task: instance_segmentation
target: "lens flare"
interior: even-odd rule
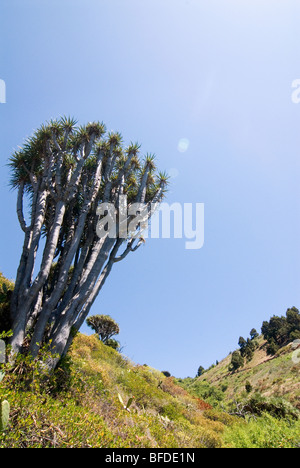
[[[182,153],[186,152],[188,150],[190,142],[189,141],[187,138],[183,138],[179,140],[178,145],[178,151]]]

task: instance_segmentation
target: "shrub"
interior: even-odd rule
[[[118,351],[120,350],[120,342],[114,339],[111,338],[109,339],[105,342],[105,345],[110,347],[115,350]]]
[[[279,346],[275,341],[273,338],[270,338],[268,343],[266,349],[268,355],[275,355],[278,351],[280,347]]]
[[[299,421],[291,422],[287,420],[275,418],[268,414],[263,414],[262,416],[256,419],[252,418],[247,421],[241,421],[234,425],[226,428],[224,434],[225,446],[229,448],[298,448],[300,439],[300,426]]]
[[[10,308],[10,301],[13,289],[14,289],[14,283],[7,279],[0,271],[0,332],[6,332],[11,329]]]
[[[245,388],[247,393],[252,393],[250,392],[254,389],[253,388],[250,382],[248,381],[246,381]]]
[[[239,351],[235,351],[232,353],[231,364],[230,362],[229,370],[234,372],[244,365],[244,359],[240,352]]]
[[[255,394],[247,403],[244,409],[256,415],[260,416],[265,413],[268,413],[272,416],[278,418],[299,419],[300,412],[292,405],[287,401],[282,398],[269,398],[263,397],[259,394]]]
[[[202,410],[210,408],[207,403],[201,402],[201,410],[197,399],[190,395],[171,378],[162,378],[161,373],[148,367],[136,365],[125,359],[113,349],[103,344],[96,335],[86,336],[79,333],[74,340],[67,359],[60,362],[56,370],[48,374],[44,364],[23,355],[19,357],[14,373],[8,367],[6,374],[0,385],[0,401],[7,399],[11,406],[11,414],[9,430],[4,434],[0,434],[0,447],[23,448],[53,447],[62,448],[128,448],[151,447],[164,448],[221,447],[224,424],[215,418],[205,418]],[[134,396],[134,401],[130,407],[131,412],[124,411],[118,397],[118,392],[126,402]],[[216,389],[205,383],[205,393],[216,396]],[[164,385],[164,390],[157,387],[160,380]]]
[[[224,393],[220,390],[206,381],[200,381],[197,379],[186,379],[183,381],[177,380],[177,383],[188,391],[192,395],[203,400],[212,406],[217,406],[224,398]]]
[[[223,412],[213,409],[209,410],[205,410],[204,415],[207,419],[213,420],[211,421],[216,421],[220,422],[226,426],[230,426],[236,423],[236,418],[224,412]]]

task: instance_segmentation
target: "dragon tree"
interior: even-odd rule
[[[125,149],[119,133],[107,132],[103,123],[97,122],[78,127],[76,120],[64,117],[41,126],[10,159],[9,165],[12,173],[11,184],[17,191],[17,214],[20,226],[24,233],[24,243],[11,300],[10,312],[13,335],[11,339],[12,353],[28,352],[36,359],[42,346],[49,345],[53,356],[50,366],[54,369],[60,357],[66,354],[74,336],[86,319],[95,300],[101,290],[115,263],[124,259],[142,245],[141,222],[136,222],[130,207],[140,204],[147,208],[143,216],[149,219],[153,212],[153,206],[158,206],[165,194],[167,185],[166,173],[157,172],[153,155],[140,156],[140,145],[132,143]],[[114,208],[112,215],[117,221],[113,236],[107,227],[109,220],[108,210],[98,209],[106,205]],[[124,212],[124,198],[128,209]]]

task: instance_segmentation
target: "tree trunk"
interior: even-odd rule
[[[20,226],[24,233],[24,243],[11,303],[11,311],[13,334],[11,341],[13,354],[22,351],[26,336],[31,337],[28,351],[33,357],[37,357],[41,346],[51,342],[53,357],[49,362],[50,367],[55,367],[59,356],[65,355],[72,341],[75,332],[79,330],[109,275],[114,263],[124,259],[141,245],[141,240],[133,247],[134,238],[128,238],[125,250],[118,257],[118,250],[126,240],[123,234],[133,217],[123,213],[120,207],[120,197],[126,197],[126,206],[136,203],[158,203],[162,200],[166,179],[160,176],[154,179],[153,173],[155,169],[152,158],[147,157],[142,168],[138,156],[138,145],[132,145],[123,151],[120,134],[110,134],[104,139],[104,124],[92,123],[78,129],[73,121],[62,119],[41,128],[27,144],[11,158],[14,186],[18,188],[17,213]],[[117,228],[115,238],[110,238],[107,232],[103,238],[97,236],[98,206],[102,203],[112,203],[117,213],[116,219],[124,220],[120,232]],[[28,193],[31,197],[30,210],[30,226],[26,224],[23,208],[23,199]],[[42,235],[46,238],[40,268],[36,271],[36,259]]]

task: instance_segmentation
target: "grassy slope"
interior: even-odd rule
[[[188,394],[184,389],[175,385],[172,378],[166,378],[159,372],[148,367],[135,365],[112,349],[102,344],[96,336],[86,336],[79,333],[74,342],[71,354],[71,375],[62,368],[57,374],[58,382],[46,380],[41,387],[41,375],[33,370],[24,372],[21,385],[16,374],[23,374],[22,366],[13,373],[8,372],[0,385],[0,400],[7,399],[11,405],[10,429],[0,436],[0,447],[124,447],[128,448],[147,447],[155,448],[190,447],[221,447],[225,424],[231,424],[233,420],[225,415],[204,414],[203,410],[209,407],[204,402]],[[118,392],[125,402],[134,395],[134,401],[129,412],[124,409],[119,401]],[[56,391],[57,386],[69,377],[71,385],[68,389]],[[223,422],[217,420],[221,418]]]
[[[195,394],[189,393],[172,378],[167,378],[157,370],[130,362],[114,350],[103,345],[96,336],[87,336],[80,334],[75,339],[70,356],[71,363],[58,369],[54,380],[42,375],[41,369],[27,368],[22,364],[12,373],[9,369],[0,385],[0,400],[7,399],[11,406],[9,429],[0,434],[0,448],[21,447],[51,447],[74,448],[86,447],[107,448],[129,448],[148,447],[152,448],[287,447],[298,447],[300,440],[300,423],[274,419],[268,415],[248,422],[231,416],[220,410],[213,409]],[[226,369],[228,358],[201,378],[201,384],[206,379],[219,388],[225,383],[228,387],[225,393],[229,399],[236,392],[243,392],[244,381],[248,379],[259,388],[266,387],[264,391],[268,391],[268,382],[282,389],[296,384],[296,376],[287,354],[264,363],[263,348],[256,367],[254,363],[235,375],[229,375]],[[118,394],[122,396],[125,403],[133,396],[134,400],[129,413],[121,405]],[[282,386],[272,380],[287,377]],[[66,381],[70,384],[62,389]]]
[[[264,413],[260,416],[252,417],[246,416],[246,419],[240,419],[239,423],[226,427],[222,437],[224,446],[235,448],[300,448],[300,420],[293,420],[290,415],[295,412],[295,408],[300,409],[300,391],[299,376],[300,364],[295,364],[292,359],[293,352],[290,345],[280,350],[275,357],[268,356],[265,349],[265,342],[260,336],[259,341],[259,347],[255,352],[252,360],[237,372],[233,373],[228,371],[228,367],[231,361],[231,355],[228,356],[217,365],[213,367],[198,378],[177,379],[177,383],[194,395],[203,398],[214,406],[228,411],[239,412],[250,401],[258,401],[262,398],[275,404],[277,408],[284,408],[291,412],[284,418],[273,417],[268,413]],[[250,382],[252,389],[249,394],[245,389],[246,382]]]
[[[259,348],[255,351],[253,359],[238,371],[232,374],[227,370],[231,360],[231,355],[228,356],[216,366],[205,373],[199,378],[200,382],[208,382],[223,392],[226,400],[230,400],[237,399],[245,395],[245,385],[248,380],[253,388],[252,392],[257,392],[263,396],[268,397],[283,397],[290,401],[292,404],[300,409],[300,392],[299,375],[300,365],[294,363],[292,359],[293,351],[290,345],[283,348],[273,357],[267,356],[265,348],[265,342],[261,337],[259,340]]]

